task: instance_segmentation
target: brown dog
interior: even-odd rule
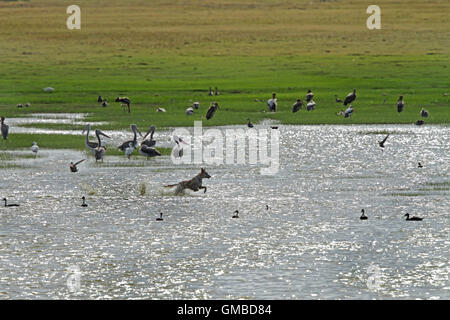
[[[177,186],[175,193],[178,194],[182,192],[186,189],[190,189],[194,191],[199,191],[200,189],[204,189],[204,193],[206,193],[207,188],[204,186],[202,186],[202,179],[211,177],[206,171],[204,168],[201,168],[201,172],[191,179],[189,180],[183,181],[179,183],[171,185],[167,185],[164,187],[172,187]]]

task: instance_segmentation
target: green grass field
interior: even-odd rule
[[[382,30],[366,29],[367,1],[303,1],[285,0],[241,1],[235,0],[117,1],[76,1],[81,8],[81,30],[67,30],[66,25],[66,8],[72,2],[55,0],[25,1],[0,1],[1,24],[0,37],[0,114],[8,118],[42,112],[88,112],[88,121],[109,121],[103,129],[128,129],[131,122],[146,129],[151,123],[160,127],[193,126],[193,120],[201,120],[212,101],[218,101],[220,108],[212,120],[203,121],[203,125],[245,124],[249,116],[255,124],[265,118],[272,118],[286,124],[329,124],[412,123],[420,118],[419,112],[423,106],[431,112],[426,123],[450,123],[450,1],[408,1],[407,5],[399,1],[380,1]],[[354,88],[358,90],[352,118],[346,119],[335,115],[343,106],[334,102],[336,94],[342,99]],[[303,99],[308,88],[315,93],[316,111],[292,113],[290,108],[297,98]],[[125,113],[114,99],[118,95],[131,97],[132,114]],[[272,92],[277,92],[278,110],[277,114],[263,112]],[[185,116],[185,110],[195,100],[200,101],[200,110],[192,116]],[[403,94],[406,105],[405,111],[397,114],[396,99]],[[108,99],[110,105],[103,109],[97,102],[98,94]],[[208,88],[218,86],[219,96],[208,97]],[[30,108],[16,109],[17,103],[32,103]],[[54,93],[46,93],[41,89],[50,86],[56,89]],[[155,112],[160,105],[167,113]]]

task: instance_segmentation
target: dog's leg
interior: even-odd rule
[[[207,189],[205,186],[203,186],[198,189],[204,189],[204,193],[206,193]]]

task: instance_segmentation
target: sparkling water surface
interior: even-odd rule
[[[203,180],[208,192],[191,192],[178,196],[163,186],[191,178],[199,172],[200,165],[174,165],[167,155],[149,160],[135,154],[132,158],[106,155],[103,163],[96,163],[91,154],[77,173],[70,173],[68,163],[88,156],[82,151],[40,149],[37,159],[27,158],[10,161],[24,168],[1,169],[0,195],[21,207],[0,208],[0,299],[335,299],[450,299],[449,266],[449,188],[450,127],[446,126],[382,125],[351,125],[291,126],[279,125],[281,137],[279,172],[273,176],[260,175],[261,165],[205,165],[212,178]],[[80,291],[74,290],[67,284],[74,266],[79,267]],[[169,146],[170,131],[155,132],[158,146]],[[425,218],[419,222],[403,220],[405,212]],[[386,132],[391,132],[383,152],[377,142],[384,138]],[[369,220],[358,220],[363,207]],[[81,207],[81,196],[86,196],[87,208]],[[230,218],[236,209],[240,212],[240,219]],[[165,221],[155,221],[161,211]],[[132,135],[128,131],[115,140]],[[144,183],[146,194],[140,195]],[[18,152],[32,154],[29,149]],[[425,167],[417,168],[419,160]]]

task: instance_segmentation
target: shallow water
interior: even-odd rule
[[[213,178],[203,181],[209,191],[176,196],[161,186],[192,178],[199,170],[199,165],[173,165],[169,157],[146,160],[137,156],[131,158],[106,156],[103,164],[96,164],[92,157],[79,166],[80,173],[70,173],[67,163],[86,157],[83,152],[64,150],[40,150],[38,158],[17,160],[25,169],[1,169],[0,194],[21,207],[0,209],[0,299],[36,298],[141,299],[372,299],[403,298],[450,299],[449,266],[449,177],[450,131],[448,126],[379,125],[361,126],[281,126],[280,171],[276,176],[260,175],[260,165],[230,165],[206,166]],[[73,293],[67,283],[75,268],[79,268],[80,291]],[[387,141],[385,150],[381,151],[376,142],[385,136],[384,131],[393,132]],[[421,222],[403,221],[405,212],[424,217]],[[158,144],[169,139],[170,132],[156,132]],[[366,209],[367,221],[359,221],[361,208]],[[80,207],[83,194],[87,197],[88,208]],[[146,195],[140,196],[141,183],[146,184]],[[160,211],[164,213],[164,222],[155,221]],[[241,214],[239,219],[230,218],[237,208]],[[377,287],[367,286],[374,277]],[[419,161],[425,165],[422,169],[416,168]]]

